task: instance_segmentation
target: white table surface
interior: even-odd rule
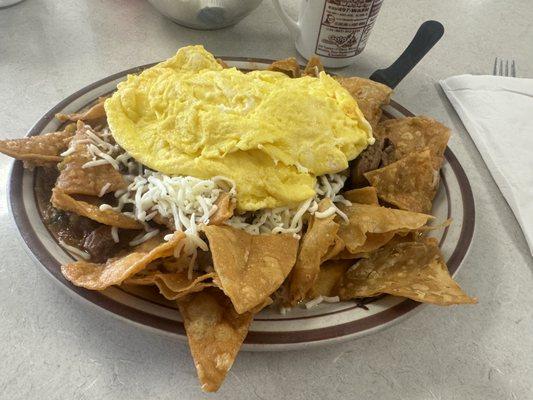
[[[26,253],[6,205],[5,189],[0,192],[0,399],[183,399],[207,397],[225,399],[533,399],[533,263],[518,225],[473,144],[436,83],[442,78],[461,73],[491,73],[494,56],[515,59],[521,77],[533,77],[533,6],[529,0],[447,0],[386,0],[368,45],[357,64],[338,73],[368,76],[374,69],[388,65],[401,53],[422,21],[437,18],[447,27],[445,37],[397,88],[394,98],[417,114],[428,114],[450,126],[454,132],[450,145],[465,168],[473,188],[477,210],[477,220],[473,244],[457,278],[467,292],[480,298],[477,306],[443,308],[429,306],[406,321],[381,332],[348,343],[304,351],[277,353],[241,353],[216,397],[201,394],[188,348],[175,340],[134,327],[77,301],[54,283]],[[297,53],[268,0],[237,26],[214,32],[188,30],[165,19],[143,0],[29,0],[0,11],[0,138],[21,137],[42,114],[66,96],[92,82],[124,69],[166,58],[183,45],[201,43],[216,54],[280,59]],[[11,160],[0,155],[0,186],[6,187]],[[295,12],[297,1],[285,2]]]

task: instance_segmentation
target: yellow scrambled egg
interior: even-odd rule
[[[137,75],[132,75],[118,85],[118,90],[104,103],[110,128],[115,140],[138,161],[150,168],[169,175],[186,175],[204,179],[222,175],[235,180],[237,188],[237,208],[242,211],[295,205],[313,196],[316,176],[342,171],[347,168],[349,160],[353,159],[373,141],[371,128],[360,111],[356,102],[345,89],[327,74],[321,73],[319,77],[305,77],[293,79],[279,72],[265,71],[242,72],[234,68],[225,69],[201,46],[189,46],[179,50],[175,56]]]

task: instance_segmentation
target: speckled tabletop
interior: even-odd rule
[[[477,210],[477,222],[473,244],[457,278],[467,292],[479,298],[479,305],[451,308],[426,307],[411,318],[384,331],[347,343],[297,352],[240,354],[219,394],[208,396],[201,394],[188,348],[174,340],[130,325],[72,298],[43,272],[26,253],[7,208],[5,190],[0,193],[0,399],[184,399],[195,398],[246,399],[533,399],[533,262],[517,222],[492,179],[475,147],[437,84],[439,79],[462,73],[491,73],[494,56],[516,59],[519,77],[533,77],[533,5],[529,0],[475,1],[386,0],[365,52],[356,64],[338,73],[368,76],[374,69],[388,65],[403,50],[422,21],[429,19],[441,20],[447,29],[444,38],[397,88],[394,98],[417,114],[429,114],[449,125],[454,131],[450,146],[465,168],[474,191]],[[29,0],[0,11],[0,138],[22,136],[42,114],[66,96],[91,82],[121,70],[166,58],[182,45],[202,43],[215,54],[272,58],[282,58],[297,54],[269,0],[236,26],[215,32],[196,31],[183,28],[163,18],[144,0]],[[11,160],[0,155],[0,186],[6,187]],[[297,1],[286,1],[290,11],[296,11]]]

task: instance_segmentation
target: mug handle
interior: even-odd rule
[[[297,20],[295,20],[289,16],[283,8],[280,3],[280,0],[272,0],[274,6],[278,14],[281,18],[287,27],[289,31],[293,36],[297,36],[299,34],[300,30],[300,26]]]

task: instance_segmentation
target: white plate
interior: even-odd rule
[[[10,176],[9,197],[11,209],[18,228],[29,250],[39,263],[63,286],[74,294],[127,321],[186,339],[179,313],[172,303],[162,300],[149,289],[129,290],[113,287],[101,292],[90,291],[74,286],[63,277],[60,271],[60,265],[71,261],[74,257],[62,248],[43,223],[38,209],[34,192],[35,172],[24,170],[21,162],[15,162]],[[336,304],[321,304],[310,310],[296,308],[285,315],[266,310],[257,315],[243,346],[243,350],[286,350],[339,341],[362,336],[397,322],[420,308],[420,304],[413,301],[391,296],[385,296],[365,306],[369,309],[360,308],[353,302],[344,302]],[[441,183],[434,203],[433,214],[438,222],[452,217],[453,225],[435,233],[452,275],[456,273],[470,245],[474,229],[475,216],[474,201],[466,174],[451,150],[447,147],[441,177]],[[121,72],[89,85],[65,99],[43,116],[29,132],[29,136],[55,131],[61,124],[53,118],[56,113],[72,113],[84,108],[100,96],[110,93],[127,74],[136,73],[152,64]],[[229,65],[248,70],[266,68],[270,60],[222,57]],[[393,100],[385,110],[386,117],[392,118],[414,115]]]

